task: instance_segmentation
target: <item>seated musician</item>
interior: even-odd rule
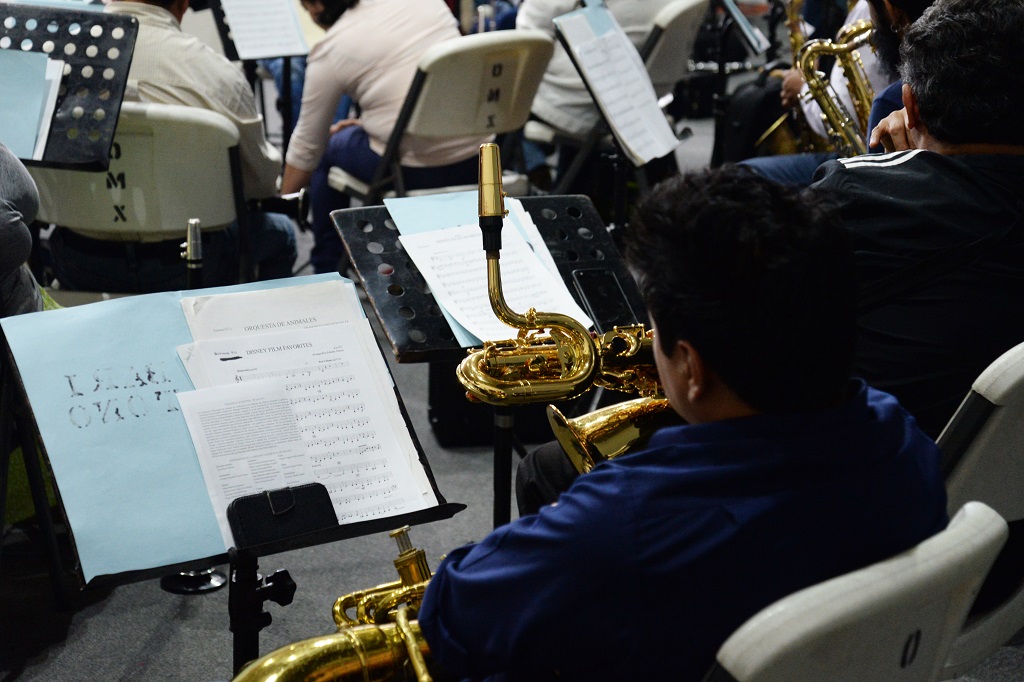
[[[418,620],[435,660],[455,677],[536,680],[702,679],[722,642],[752,614],[789,593],[899,553],[942,529],[947,522],[937,449],[893,398],[851,378],[857,308],[852,259],[846,235],[817,195],[801,196],[741,169],[727,168],[677,177],[657,187],[641,205],[627,238],[627,258],[637,276],[655,328],[655,359],[667,398],[687,424],[659,430],[644,449],[619,456],[577,479],[556,503],[498,529],[478,544],[453,550],[439,567],[426,592]]]
[[[241,70],[195,37],[181,31],[180,22],[189,6],[189,0],[116,0],[106,5],[105,12],[134,17],[140,25],[129,72],[127,98],[144,102],[190,106],[210,110],[225,116],[238,128],[243,182],[247,198],[262,199],[276,195],[282,160],[279,152],[266,141],[261,117],[257,112],[254,95]],[[50,239],[54,271],[63,288],[140,293],[185,288],[185,271],[179,254],[181,239],[139,243],[98,240],[58,227]],[[252,258],[260,280],[290,277],[298,253],[291,219],[280,213],[250,212]],[[235,283],[239,277],[237,223],[225,229],[204,234],[203,262],[205,283],[214,286]]]
[[[288,148],[282,190],[288,193],[310,186],[314,243],[311,260],[315,272],[336,272],[343,268],[344,247],[329,217],[332,210],[349,207],[349,197],[329,187],[327,174],[335,166],[366,182],[371,182],[424,53],[434,45],[460,36],[455,18],[442,0],[302,0],[313,21],[328,31],[308,56],[300,115]],[[400,161],[406,190],[476,183],[479,137],[459,138],[412,137],[403,139]],[[361,112],[359,118],[332,122],[339,103],[346,94],[356,101]]]
[[[872,102],[867,131],[861,131],[865,136],[887,115],[900,108],[898,72],[899,66],[899,43],[906,28],[923,13],[932,0],[860,0],[849,13],[846,24],[869,18],[874,26],[870,48],[863,48],[859,51],[875,96]],[[837,152],[808,152],[804,153],[751,158],[741,162],[762,176],[795,187],[805,187],[811,183],[814,172],[820,164],[838,157]],[[820,119],[821,107],[807,97],[807,87],[798,70],[792,69],[786,72],[781,93],[783,108],[800,106],[812,131],[820,137],[827,137]],[[830,81],[843,104],[850,113],[854,113],[843,70],[837,64],[830,74]]]
[[[821,151],[756,157],[740,162],[752,168],[759,174],[779,182],[795,186],[805,186],[809,184],[814,171],[824,161],[837,158],[837,153],[833,151]],[[792,67],[783,72],[780,94],[781,103],[784,110],[796,109],[806,123],[808,132],[823,144],[829,142],[829,135],[822,120],[822,108],[813,97],[800,69]],[[880,93],[896,78],[895,70],[896,66],[879,59],[871,45],[858,49],[867,79],[873,91]],[[856,122],[856,110],[849,90],[847,74],[838,58],[830,72],[828,81],[842,104]],[[858,0],[850,10],[843,25],[847,26],[870,19],[872,14],[868,0]],[[885,26],[872,40],[879,36],[883,41],[890,33],[890,29]]]
[[[1024,0],[938,0],[906,33],[902,47],[902,92],[913,150],[830,162],[819,169],[815,187],[832,196],[853,238],[862,285],[872,285],[880,302],[860,316],[857,369],[873,385],[896,395],[929,435],[937,436],[982,370],[1004,352],[1024,340],[1024,318],[1017,314],[1024,292],[1024,228],[1021,224],[1020,188],[1024,179],[1024,132],[1019,124],[1024,96]]]
[[[1024,240],[1018,189],[1024,179],[1024,138],[1017,113],[1024,108],[1024,37],[1009,19],[1024,21],[1024,0],[942,0],[908,30],[902,56],[903,94],[912,119],[907,133],[917,150],[827,162],[819,171],[820,179],[811,189],[823,191],[836,204],[853,244],[860,286],[873,297],[859,314],[855,374],[895,396],[930,437],[937,438],[978,375],[998,356],[1024,340],[1024,317],[1015,313],[1024,294]],[[577,474],[557,443],[549,443],[529,454],[518,467],[517,496],[521,513],[529,513],[557,499]],[[986,45],[984,60],[976,54],[980,44]]]

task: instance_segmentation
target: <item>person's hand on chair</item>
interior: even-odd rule
[[[336,133],[345,128],[355,125],[359,125],[360,123],[359,119],[351,118],[347,118],[335,122],[330,127],[329,131],[331,136]]]

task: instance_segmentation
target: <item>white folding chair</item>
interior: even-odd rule
[[[946,529],[905,552],[875,564],[800,591],[765,608],[742,625],[719,649],[715,663],[704,682],[858,682],[873,681],[924,682],[938,679],[943,663],[987,572],[1007,537],[1006,523],[994,510],[979,502],[969,502],[956,515]]]
[[[515,31],[490,32],[451,39],[433,46],[421,58],[413,81],[372,181],[368,184],[337,167],[330,169],[328,181],[332,188],[358,198],[365,204],[378,203],[382,196],[404,196],[476,189],[476,185],[405,191],[400,164],[400,147],[406,135],[439,138],[480,136],[482,142],[489,136],[522,128],[528,118],[531,104],[553,49],[553,41],[541,31]],[[507,176],[504,180],[505,191],[510,194],[525,193],[525,178]]]
[[[659,99],[671,93],[675,85],[686,77],[690,69],[690,60],[698,34],[709,5],[709,0],[677,0],[662,8],[656,15],[650,32],[638,51]],[[600,143],[609,147],[613,144],[603,121],[599,121],[587,135],[581,137],[555,128],[543,122],[534,120],[527,123],[524,132],[526,139],[543,144],[558,144],[566,142],[581,147],[572,164],[558,181],[552,193],[561,195],[567,191],[594,150]]]
[[[966,500],[979,500],[992,507],[1009,522],[1009,539],[992,569],[963,630],[955,641],[941,679],[950,679],[961,675],[1005,643],[1024,626],[1024,343],[1005,352],[981,374],[937,441],[943,454],[943,463],[950,509]]]
[[[204,230],[222,229],[238,218],[242,279],[252,279],[248,245],[248,213],[243,191],[237,129],[229,119],[210,110],[177,105],[123,102],[114,138],[108,171],[98,172],[31,167],[30,172],[38,187],[41,201],[38,221],[59,225],[93,239],[144,243],[185,238],[188,220],[199,219]]]

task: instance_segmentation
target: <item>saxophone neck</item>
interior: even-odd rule
[[[497,251],[487,251],[487,283],[489,300],[492,310],[497,318],[507,325],[519,328],[528,328],[532,327],[531,321],[528,316],[517,313],[511,309],[504,298],[501,279],[500,262]]]

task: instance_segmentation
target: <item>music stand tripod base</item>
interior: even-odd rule
[[[160,580],[161,589],[175,594],[188,595],[204,594],[218,590],[226,584],[227,580],[225,575],[211,567],[201,571],[185,571],[175,574],[163,576]]]

